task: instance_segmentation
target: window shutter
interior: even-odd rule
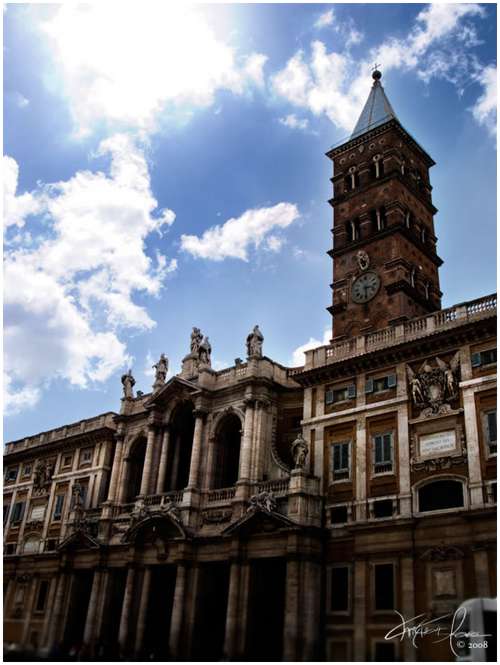
[[[325,404],[327,404],[328,405],[333,403],[334,394],[333,396],[333,390],[327,390],[325,394]]]
[[[384,462],[388,462],[392,461],[392,435],[390,434],[385,434],[383,438],[384,440],[383,449],[384,447]]]
[[[356,397],[356,388],[355,384],[350,384],[347,389],[348,397],[350,399],[352,399]]]
[[[389,374],[387,378],[387,384],[388,388],[391,388],[396,387],[397,383],[397,378],[396,374]]]
[[[368,394],[373,392],[374,388],[374,386],[373,379],[370,378],[366,380],[365,385],[365,393]]]
[[[349,443],[342,444],[342,469],[348,469],[349,467],[349,445]]]
[[[477,367],[481,366],[481,353],[473,353],[471,357],[472,365],[472,367]]]
[[[490,443],[495,442],[496,444],[497,438],[497,428],[496,415],[496,411],[487,414],[487,419],[488,439]]]
[[[340,461],[340,449],[339,451],[340,446],[337,444],[333,446],[333,467],[334,471],[338,470],[340,467],[339,463]]]
[[[378,463],[382,461],[382,437],[378,435],[374,438],[375,447],[374,445],[375,453],[375,463]]]

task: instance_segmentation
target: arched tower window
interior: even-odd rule
[[[234,485],[238,479],[239,469],[242,424],[239,417],[235,413],[226,415],[219,423],[215,434],[214,447],[213,477],[212,488],[214,489],[228,487]]]
[[[384,174],[384,166],[381,153],[373,156],[372,160],[372,168],[371,166],[372,173],[373,178],[381,178]]]

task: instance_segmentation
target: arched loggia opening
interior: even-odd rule
[[[238,479],[241,441],[241,435],[242,425],[239,417],[233,413],[226,416],[221,420],[216,430],[214,445],[215,447],[212,489],[229,487],[235,484]]]
[[[188,485],[194,429],[194,418],[193,413],[194,405],[190,402],[183,402],[177,407],[172,415],[171,422],[170,436],[171,444],[169,450],[169,456],[166,475],[167,481],[165,488],[170,491],[183,489]]]
[[[145,437],[141,437],[133,443],[128,459],[127,485],[126,492],[126,501],[129,502],[134,501],[135,497],[140,494],[141,484],[144,466],[147,441]]]

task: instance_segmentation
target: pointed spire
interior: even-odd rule
[[[397,117],[386,95],[380,80],[382,76],[381,72],[377,68],[371,73],[374,80],[373,85],[367,100],[350,138],[354,138],[372,129],[377,126],[381,125]]]

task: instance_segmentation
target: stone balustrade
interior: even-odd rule
[[[289,487],[290,479],[288,478],[279,479],[266,481],[257,484],[258,493],[259,492],[265,491],[273,494],[276,498],[286,496]]]
[[[62,427],[57,428],[29,437],[10,442],[6,446],[6,453],[13,453],[18,451],[61,440],[85,433],[89,433],[107,427],[115,429],[113,418],[115,414],[110,412],[102,414],[93,418],[87,419]]]
[[[223,488],[210,491],[206,493],[206,499],[208,503],[225,502],[231,501],[234,497],[236,492],[236,487],[230,487],[228,488]]]
[[[320,347],[305,352],[306,358],[305,371],[328,364],[338,362],[348,358],[411,341],[480,319],[495,316],[497,303],[496,295],[490,295],[476,300],[454,306],[443,310],[374,332]]]

